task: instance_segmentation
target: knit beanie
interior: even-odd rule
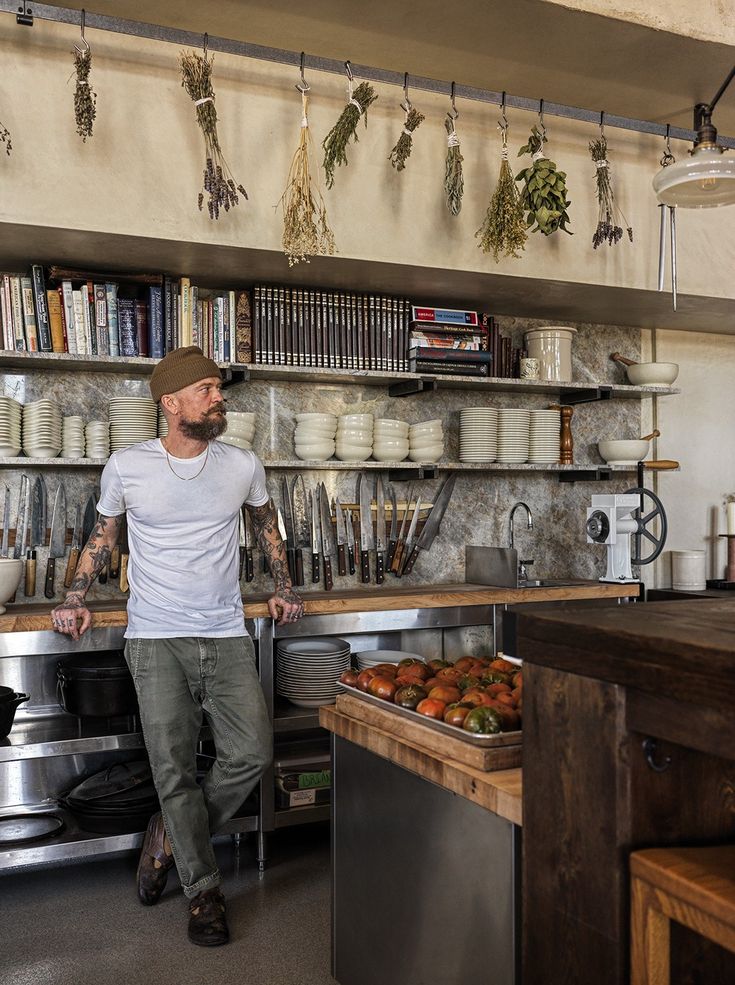
[[[204,356],[200,347],[194,345],[175,349],[164,357],[155,367],[150,382],[151,397],[158,403],[163,395],[174,393],[205,378],[212,377],[222,378],[220,370],[214,361]]]

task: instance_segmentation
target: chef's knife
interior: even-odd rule
[[[111,579],[119,579],[121,558],[120,534],[120,530],[118,530],[118,537],[111,551],[109,569],[109,574]]]
[[[372,520],[372,502],[367,475],[362,475],[359,484],[360,526],[360,552],[361,582],[370,583],[370,576],[369,553],[374,547],[374,540]]]
[[[310,548],[312,560],[312,583],[317,584],[320,579],[320,575],[319,562],[321,550],[320,525],[318,518],[318,499],[316,489],[313,493],[310,489],[308,496],[308,503],[310,534]]]
[[[325,590],[330,591],[333,587],[332,565],[331,560],[336,551],[329,501],[323,482],[320,487],[319,498],[323,565]]]
[[[16,521],[14,549],[13,554],[13,559],[22,559],[25,555],[25,544],[27,529],[27,523],[30,510],[30,484],[27,476],[23,473],[21,480]],[[15,591],[9,600],[10,603],[15,602]]]
[[[408,520],[408,516],[412,493],[412,486],[410,483],[407,489],[402,521],[392,562],[390,568],[391,572],[398,576],[401,570],[405,545],[405,537]]]
[[[286,476],[282,476],[281,483],[281,487],[283,507],[283,516],[286,535],[284,539],[286,548],[287,560],[289,572],[292,584],[296,584],[295,539],[295,534],[293,518],[293,507],[288,479]]]
[[[127,572],[128,572],[129,553],[127,515],[128,514],[124,514],[122,519],[119,539],[120,541],[120,576],[119,585],[121,592],[127,592],[129,587]]]
[[[303,476],[297,475],[293,480],[291,492],[291,504],[293,515],[294,539],[295,573],[294,584],[299,587],[304,585],[303,557],[303,550],[306,546],[308,541],[307,528],[307,509],[306,494]]]
[[[435,498],[434,504],[421,534],[412,550],[405,567],[405,574],[410,573],[418,556],[420,550],[429,550],[439,530],[441,522],[451,497],[456,479],[456,473],[452,473],[445,481],[441,489]]]
[[[382,584],[384,580],[385,562],[385,552],[387,548],[387,543],[385,517],[385,491],[382,476],[377,475],[375,484],[376,500],[376,526],[375,539],[376,561],[376,584]]]
[[[286,552],[288,551],[287,542],[287,537],[285,523],[283,513],[279,506],[276,511],[278,530]],[[290,565],[289,567],[289,576],[290,574]]]
[[[63,484],[59,483],[54,503],[51,526],[50,540],[45,583],[45,597],[52,600],[55,595],[54,587],[55,569],[55,559],[64,556],[66,547],[66,498]]]
[[[249,512],[244,508],[243,513],[245,537],[245,581],[249,583],[253,581],[254,577],[254,571],[253,548],[254,540]]]
[[[73,580],[81,551],[82,524],[81,507],[79,503],[76,508],[75,520],[72,537],[72,541],[68,560],[64,580],[64,584],[65,588],[69,588]]]
[[[6,484],[5,490],[3,516],[2,541],[0,548],[0,557],[7,558],[9,551],[9,531],[10,509],[10,488]]]
[[[347,543],[347,552],[348,570],[350,575],[355,575],[355,544],[354,521],[351,509],[345,512],[345,519]]]
[[[338,574],[342,576],[346,575],[347,571],[346,562],[346,554],[347,534],[345,522],[345,517],[338,496],[334,502],[336,522],[337,548],[338,568]]]
[[[239,571],[238,580],[242,580],[245,566],[246,552],[246,535],[245,524],[244,507],[241,507],[239,513]]]
[[[85,505],[85,508],[82,527],[82,549],[87,544],[95,528],[97,521],[96,501],[94,495],[90,495]]]
[[[414,511],[409,529],[401,555],[401,563],[397,573],[398,577],[402,577],[405,572],[406,565],[413,547],[415,540],[417,526],[421,508],[421,497],[417,496]]]
[[[32,489],[31,504],[30,529],[30,548],[27,553],[25,572],[25,597],[33,597],[36,593],[36,553],[35,548],[45,544],[47,524],[47,495],[45,483],[42,476],[38,476],[35,481]]]
[[[389,495],[391,503],[391,521],[388,547],[387,570],[391,570],[392,564],[396,549],[398,536],[397,509],[397,503],[395,490],[392,485],[389,488]]]
[[[103,585],[107,583],[109,570],[109,564],[105,564],[98,575],[98,582]],[[95,489],[95,509],[101,497],[101,490],[98,485]]]
[[[268,574],[270,572],[270,568],[268,559],[267,555],[264,551],[262,554],[262,570],[264,574]],[[275,504],[272,497],[270,497],[268,502],[269,510],[276,514]],[[280,534],[280,524],[278,527]],[[278,523],[278,516],[277,518],[277,525]]]

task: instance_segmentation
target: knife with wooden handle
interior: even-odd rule
[[[76,508],[75,522],[72,537],[72,541],[68,560],[64,580],[64,587],[68,589],[70,587],[74,577],[78,563],[81,550],[82,521],[81,516],[81,506],[79,503]],[[120,552],[118,548],[118,564],[116,577],[119,577],[119,566]]]
[[[345,512],[347,547],[347,564],[349,575],[355,575],[355,544],[354,521],[351,509]]]
[[[129,588],[128,577],[129,548],[128,541],[127,515],[124,515],[121,523],[120,538],[120,581],[119,583],[121,592],[127,592]]]
[[[359,494],[360,516],[360,558],[361,580],[365,584],[370,582],[370,569],[369,552],[374,548],[374,539],[372,519],[372,501],[369,482],[367,474],[360,474]]]
[[[321,544],[320,525],[318,513],[318,488],[313,492],[310,490],[308,494],[308,500],[310,524],[312,583],[317,584],[320,580],[320,572],[319,563],[321,551]]]
[[[55,577],[55,562],[57,558],[64,556],[66,548],[66,498],[63,484],[59,483],[55,499],[52,517],[50,541],[46,573],[44,594],[47,599],[53,599],[55,595],[54,581]]]
[[[452,494],[456,478],[456,473],[452,473],[445,481],[435,499],[433,506],[422,531],[411,551],[406,562],[403,573],[408,574],[410,573],[421,550],[429,550],[440,529],[441,521],[445,513]]]
[[[338,497],[334,501],[336,523],[337,541],[338,575],[345,576],[347,572],[347,561],[346,554],[347,534],[345,520],[345,516]]]
[[[36,588],[37,553],[35,549],[28,549],[26,554],[25,573],[24,593],[26,597],[30,597],[35,596]]]
[[[320,519],[321,525],[322,556],[323,560],[325,590],[331,591],[333,587],[333,580],[331,562],[331,557],[336,553],[329,501],[324,484],[322,482],[319,492]]]
[[[408,516],[412,493],[412,486],[410,483],[407,490],[402,521],[392,560],[390,567],[390,571],[397,576],[400,576],[405,545],[405,537],[408,520]]]

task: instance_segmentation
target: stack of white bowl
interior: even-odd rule
[[[372,454],[373,444],[374,419],[372,414],[363,414],[357,413],[340,416],[336,436],[336,457],[342,461],[362,462],[367,460]]]
[[[467,407],[460,410],[460,445],[459,458],[461,462],[474,463],[486,463],[496,461],[498,445],[497,427],[498,423],[498,412],[496,408],[480,407]]]
[[[444,452],[444,434],[441,418],[413,424],[409,430],[409,458],[415,462],[436,462]]]
[[[372,456],[375,460],[383,462],[401,462],[409,455],[409,425],[405,422],[399,420],[375,418],[374,422]]]
[[[337,416],[326,413],[301,413],[296,415],[297,425],[294,434],[295,453],[299,459],[307,461],[320,461],[327,460],[333,456],[335,451],[335,435],[337,428]]]
[[[162,408],[159,403],[158,410],[158,437],[164,437],[168,435],[168,422],[163,412]]]
[[[110,452],[110,442],[109,423],[102,421],[94,420],[87,423],[85,430],[85,457],[92,459],[105,459],[109,458]]]
[[[245,412],[227,411],[227,431],[219,437],[220,441],[240,448],[244,450],[252,450],[255,430],[255,412]]]
[[[497,461],[503,463],[518,464],[527,462],[529,455],[530,413],[529,409],[511,408],[501,408],[498,412],[498,440]]]
[[[527,462],[537,464],[558,463],[560,456],[560,410],[545,409],[547,410],[530,410],[530,417],[529,456]]]
[[[50,458],[58,456],[62,447],[62,413],[60,407],[51,399],[39,399],[23,407],[22,424],[22,441],[24,454],[29,457]]]
[[[158,423],[158,410],[155,401],[147,397],[117,397],[109,399],[110,435],[110,449],[114,451],[157,437]]]
[[[0,397],[0,457],[17,457],[21,447],[21,428],[22,404],[11,397]]]
[[[83,420],[81,416],[64,416],[62,426],[62,457],[66,458],[77,459],[84,457],[85,447],[85,437]]]

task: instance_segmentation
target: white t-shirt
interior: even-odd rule
[[[263,465],[253,453],[215,440],[210,442],[207,450],[193,459],[170,458],[170,467],[161,441],[157,438],[114,452],[103,470],[98,512],[109,517],[127,513],[129,552],[128,578],[130,589],[126,638],[226,637],[246,635],[239,582],[239,512],[243,503],[256,507],[268,502]]]

